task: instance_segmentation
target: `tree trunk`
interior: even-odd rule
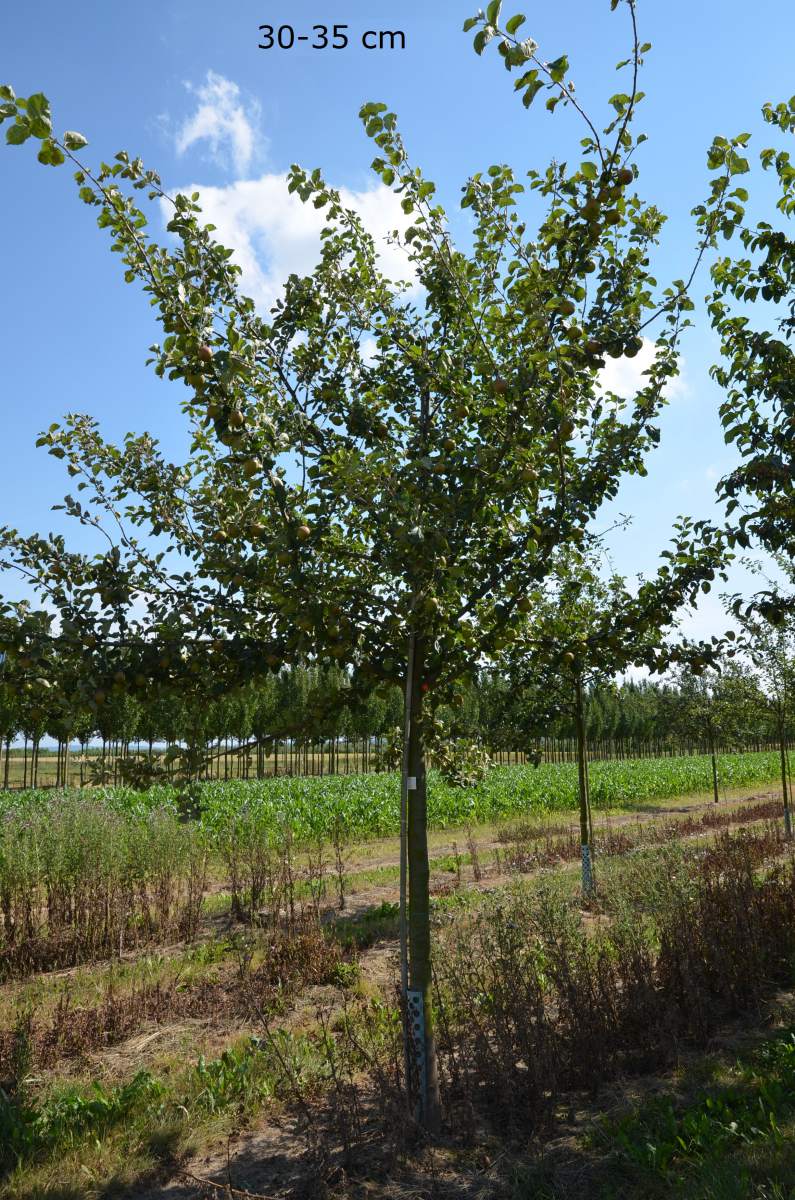
[[[779,737],[781,765],[783,806],[785,835],[790,840],[793,834],[790,801],[785,729],[782,720]]]
[[[718,778],[717,761],[714,736],[713,730],[710,725],[709,732],[709,739],[712,773],[714,803],[719,804],[719,789]]]
[[[586,736],[581,675],[577,674],[575,684],[575,718],[577,750],[579,807],[581,842],[582,879],[582,890],[584,899],[591,900],[596,891],[592,857],[592,848],[590,832],[588,782]]]
[[[422,728],[423,684],[423,647],[418,638],[416,645],[408,724],[407,783],[408,807],[407,819],[409,988],[409,1020],[411,1024],[424,1017],[424,1036],[420,1042],[415,1042],[415,1063],[418,1068],[419,1116],[424,1127],[432,1132],[438,1130],[441,1118],[439,1086],[433,1018],[429,899],[429,866],[427,828],[427,780]]]

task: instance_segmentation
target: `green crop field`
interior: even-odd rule
[[[208,784],[202,791],[202,823],[215,832],[244,812],[255,818],[263,828],[277,829],[289,825],[297,839],[329,837],[340,821],[348,838],[385,836],[398,833],[399,781],[397,775],[321,778],[301,778]],[[492,769],[482,783],[470,788],[453,787],[431,772],[428,799],[429,824],[435,829],[491,821],[515,815],[571,810],[577,807],[577,769],[573,763],[534,767],[522,765]],[[713,786],[709,756],[612,761],[592,764],[590,771],[592,805],[600,809],[619,808],[682,794],[708,791]],[[720,759],[720,786],[729,789],[776,779],[779,771],[778,755],[771,753],[728,754]],[[159,798],[170,803],[173,794],[164,791]]]
[[[395,773],[356,776],[290,777],[252,781],[212,782],[200,785],[198,825],[212,837],[241,820],[254,822],[262,830],[282,834],[288,827],[297,842],[330,837],[340,830],[346,840],[386,836],[399,832],[399,778]],[[429,822],[434,829],[486,822],[517,815],[574,810],[577,804],[577,773],[575,764],[547,764],[536,768],[524,765],[493,768],[482,783],[469,788],[452,787],[431,771],[429,782]],[[713,786],[709,756],[683,757],[596,762],[590,766],[591,802],[596,809],[628,807],[669,797],[707,791]],[[176,810],[181,792],[176,787],[157,786],[142,794],[127,788],[99,788],[77,792],[25,791],[0,794],[0,812],[10,819],[17,814],[62,807],[64,797],[82,796],[90,807],[137,815],[156,810]],[[780,767],[776,752],[724,754],[719,760],[720,787],[727,790],[777,780]]]
[[[330,837],[341,827],[346,839],[378,838],[398,833],[400,781],[396,774],[381,774],[223,781],[200,785],[198,822],[211,835],[221,834],[229,822],[251,817],[263,831],[289,829],[297,842]],[[572,762],[533,766],[494,767],[482,783],[472,787],[452,787],[431,771],[429,785],[429,822],[436,829],[499,820],[503,817],[576,809],[576,768]],[[591,803],[597,809],[621,809],[653,800],[711,790],[711,762],[707,754],[668,758],[642,758],[591,764]],[[174,809],[180,797],[179,787],[160,786],[143,793],[124,788],[94,788],[80,792],[29,791],[0,793],[0,815],[61,807],[65,797],[83,796],[91,805],[136,814],[157,809]],[[719,757],[719,780],[724,791],[778,779],[779,765],[777,752],[764,751],[759,754],[732,754]]]
[[[5,940],[11,945],[15,928],[39,926],[46,910],[46,926],[70,928],[79,939],[82,954],[107,949],[132,921],[136,933],[156,926],[161,936],[196,929],[209,862],[223,864],[235,877],[239,871],[257,874],[261,857],[271,847],[279,853],[335,841],[339,846],[399,832],[399,777],[388,774],[333,778],[297,778],[244,782],[210,783],[200,786],[197,814],[187,820],[178,790],[159,786],[141,794],[128,789],[7,792],[0,798],[0,897],[14,921],[5,920]],[[576,767],[566,764],[540,767],[516,766],[493,769],[478,787],[454,788],[432,773],[429,788],[429,821],[436,830],[576,809]],[[597,809],[631,808],[668,797],[707,791],[712,783],[710,758],[695,757],[598,763],[592,767],[592,800]],[[725,755],[719,764],[725,790],[775,781],[779,761],[774,753]]]

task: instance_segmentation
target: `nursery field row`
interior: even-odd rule
[[[173,789],[157,789],[144,795],[120,790],[20,793],[0,812],[0,977],[17,976],[120,953],[141,946],[190,939],[197,934],[207,890],[221,881],[233,899],[233,916],[283,904],[285,883],[291,897],[296,881],[306,873],[322,887],[329,867],[338,878],[341,895],[352,843],[398,832],[399,780],[394,776],[324,780],[299,778],[280,781],[206,785],[199,791],[194,819],[185,819],[184,803]],[[576,803],[576,774],[570,766],[514,767],[494,770],[478,788],[454,789],[434,775],[430,782],[430,820],[439,829],[517,818],[542,818],[554,810],[573,810]],[[684,758],[600,764],[593,769],[594,802],[599,809],[638,807],[666,796],[705,791],[710,779],[710,759]],[[776,755],[750,754],[725,757],[721,774],[727,790],[762,783],[775,775]],[[560,844],[549,849],[554,861],[562,855]]]
[[[279,829],[287,824],[296,838],[333,837],[340,824],[347,839],[396,835],[399,828],[399,777],[393,775],[321,780],[299,778],[240,784],[209,784],[202,793],[202,823],[210,830],[221,832],[244,811],[265,828]],[[521,765],[492,769],[481,783],[468,789],[451,786],[432,771],[428,781],[428,820],[432,829],[497,821],[510,816],[576,810],[578,800],[576,764],[547,764],[536,767]],[[630,807],[648,801],[709,790],[712,785],[711,762],[707,755],[670,758],[598,762],[590,766],[590,793],[592,806],[599,809]],[[779,765],[776,753],[729,754],[720,758],[720,785],[727,790],[777,779]]]
[[[399,778],[395,773],[344,777],[281,777],[276,779],[220,781],[196,786],[195,810],[200,828],[212,837],[222,837],[241,824],[255,823],[260,833],[281,838],[287,830],[298,843],[340,837],[347,840],[396,835],[399,823]],[[468,788],[453,787],[432,771],[429,778],[428,811],[430,826],[437,828],[499,820],[506,817],[570,810],[577,806],[577,770],[574,763],[496,767],[478,785]],[[709,755],[596,762],[590,766],[591,805],[599,809],[630,807],[650,801],[712,789],[712,769]],[[97,805],[132,816],[158,809],[180,809],[183,795],[178,787],[158,786],[143,794],[126,788],[94,789],[69,795],[82,795],[93,809]],[[719,760],[719,784],[724,791],[778,779],[780,763],[776,752],[722,754]],[[58,810],[63,793],[29,791],[0,795],[0,813],[32,815],[41,810]]]
[[[8,1027],[0,1032],[0,1071],[17,1080],[20,1038],[24,1041],[29,1082],[0,1101],[0,1169],[11,1197],[47,1194],[54,1183],[81,1186],[85,1176],[139,1193],[154,1171],[163,1179],[184,1163],[206,1176],[209,1144],[231,1146],[230,1129],[266,1122],[274,1110],[289,1117],[283,1133],[301,1180],[317,1168],[292,1120],[302,1116],[335,1150],[340,1141],[361,1174],[375,1145],[383,1155],[399,1155],[411,1133],[403,1114],[399,1012],[395,1007],[391,964],[376,977],[369,958],[341,938],[341,926],[321,927],[308,910],[294,929],[265,928],[196,946],[173,963],[165,958],[71,980],[40,991],[35,1012],[23,994],[8,1005]],[[670,1069],[683,1047],[707,1045],[722,1023],[766,999],[771,984],[789,979],[793,949],[793,859],[788,855],[770,872],[757,869],[782,851],[764,828],[695,845],[654,847],[641,874],[618,864],[604,872],[599,903],[588,915],[563,875],[542,878],[445,907],[435,965],[442,1098],[447,1126],[463,1121],[462,1143],[479,1127],[520,1141],[561,1128],[575,1099],[614,1079]],[[788,1103],[777,1089],[765,1094],[760,1121],[747,1120],[749,1138],[761,1139],[770,1128],[768,1110],[783,1118],[791,1111],[791,1054],[782,1065]],[[647,1160],[634,1127],[617,1143],[630,1163]],[[264,1171],[246,1172],[245,1155],[234,1176],[240,1189],[271,1183]],[[168,1042],[190,1020],[191,1050]],[[315,1020],[292,1006],[311,993]],[[680,1164],[688,1149],[676,1143],[665,1163]],[[159,1050],[152,1048],[152,1025],[164,1035]],[[187,1156],[204,1142],[200,1164]]]

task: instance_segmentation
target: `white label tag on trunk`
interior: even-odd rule
[[[412,776],[407,776],[407,790],[412,791],[417,789],[417,782],[416,777]]]

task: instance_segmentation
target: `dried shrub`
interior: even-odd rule
[[[202,831],[181,821],[171,808],[128,811],[112,808],[104,798],[63,794],[3,812],[0,823],[0,980],[39,970],[69,967],[85,961],[111,956],[158,939],[195,937],[207,880],[207,849]]]
[[[597,922],[549,885],[490,899],[480,910],[451,925],[442,938],[436,960],[436,990],[443,1099],[450,1124],[470,1129],[485,1118],[498,1129],[522,1132],[549,1124],[564,1092],[592,1090],[621,1073],[654,1070],[672,1063],[680,1043],[702,1044],[723,1020],[758,1003],[772,984],[789,979],[795,947],[795,863],[791,857],[769,871],[758,868],[782,848],[780,828],[772,824],[753,834],[723,835],[707,849],[658,855],[656,863],[640,863],[614,891],[606,914]]]

